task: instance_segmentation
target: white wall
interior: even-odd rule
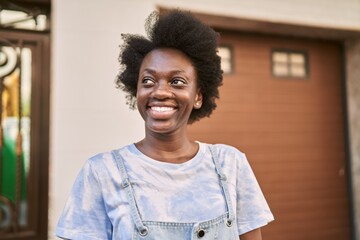
[[[53,2],[52,48],[51,125],[50,160],[50,198],[49,221],[49,237],[53,237],[54,228],[64,205],[74,180],[85,160],[96,153],[110,150],[131,142],[141,139],[143,126],[142,121],[136,111],[132,111],[126,106],[123,93],[115,87],[114,80],[119,68],[118,59],[121,32],[142,33],[144,19],[152,10],[152,5],[148,4],[146,0],[138,0],[129,5],[125,1],[111,0],[58,0]]]
[[[175,0],[177,1],[162,0],[154,1],[157,5],[177,7],[189,9],[196,11],[251,19],[258,20],[263,20],[272,22],[297,24],[313,26],[326,27],[354,30],[360,30],[360,0],[271,0],[185,0]]]
[[[53,231],[74,180],[85,160],[96,153],[109,150],[139,140],[143,135],[143,123],[137,112],[130,111],[125,104],[124,95],[114,87],[114,80],[118,70],[118,64],[117,60],[121,33],[144,33],[143,23],[148,14],[158,6],[171,7],[179,7],[205,13],[213,13],[219,15],[228,15],[245,18],[290,23],[346,29],[360,30],[360,0],[303,0],[299,1],[285,0],[253,0],[249,1],[229,0],[134,0],[130,1],[120,0],[52,0],[52,55],[51,118],[50,174],[49,238],[54,240]]]

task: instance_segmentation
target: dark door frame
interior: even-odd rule
[[[50,98],[50,36],[49,32],[41,32],[14,30],[0,30],[0,37],[12,41],[17,41],[21,40],[24,44],[28,44],[35,48],[32,66],[32,77],[31,118],[30,160],[32,169],[28,178],[34,183],[28,188],[36,194],[28,195],[30,201],[34,202],[35,209],[29,209],[30,213],[28,219],[30,227],[16,234],[1,235],[1,239],[24,240],[43,240],[47,239],[48,231],[48,209],[49,203],[48,199],[49,181],[49,120]]]

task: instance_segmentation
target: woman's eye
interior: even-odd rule
[[[154,80],[153,80],[150,78],[144,78],[142,82],[144,85],[153,85],[154,84]]]
[[[171,83],[173,85],[185,85],[186,83],[186,81],[182,79],[176,78],[177,79],[173,79]]]

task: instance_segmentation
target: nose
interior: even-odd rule
[[[173,94],[170,84],[169,85],[167,81],[159,81],[155,86],[153,89],[153,90],[152,94],[151,94],[153,98],[161,99],[165,99],[170,98],[174,95]]]

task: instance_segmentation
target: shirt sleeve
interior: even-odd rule
[[[101,186],[96,174],[92,168],[91,161],[87,161],[76,179],[71,192],[57,226],[55,234],[60,238],[82,240],[93,240],[97,239],[100,240],[111,239],[112,233],[112,225],[108,217],[103,198],[101,188]]]
[[[240,163],[238,167],[237,182],[237,206],[236,204],[238,230],[240,235],[263,226],[274,220],[274,218],[253,172],[245,155],[246,154],[241,153],[241,158]]]

